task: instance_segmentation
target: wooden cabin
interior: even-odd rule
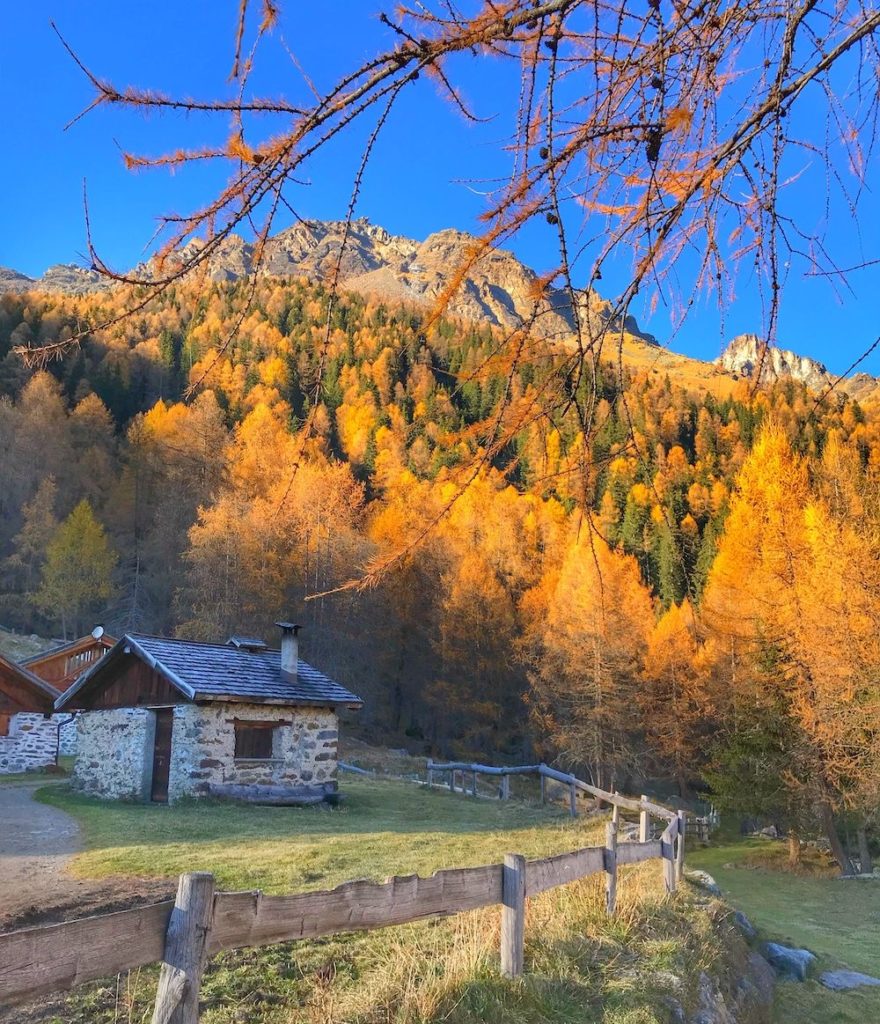
[[[78,748],[72,784],[80,791],[105,798],[166,802],[189,796],[208,795],[274,803],[316,802],[336,792],[338,713],[339,707],[360,708],[361,699],[298,657],[297,625],[279,622],[282,632],[281,650],[272,650],[259,639],[237,636],[220,645],[128,633],[56,700],[56,711],[78,710]]]
[[[52,685],[60,692],[64,692],[88,669],[106,653],[116,643],[115,639],[104,632],[102,627],[97,627],[91,634],[69,642],[65,642],[49,650],[20,662],[31,672]]]
[[[23,666],[13,663],[0,654],[0,774],[18,773],[42,768],[57,763],[59,744],[59,722],[53,718],[54,703],[60,696],[59,691]]]
[[[99,626],[89,634],[72,641],[60,643],[48,650],[30,657],[19,663],[26,670],[50,684],[59,694],[67,690],[86,670],[94,665],[115,643],[115,639],[105,633],[103,627]],[[58,755],[75,755],[77,742],[77,724],[75,714],[66,714],[54,720],[57,731]]]

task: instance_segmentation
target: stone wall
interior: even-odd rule
[[[213,703],[205,705],[182,704],[175,707],[169,792],[171,802],[183,796],[205,794],[211,785],[244,785],[305,786],[320,794],[336,791],[338,726],[336,712],[327,709],[287,708],[235,703]],[[234,719],[264,722],[279,721],[273,737],[273,757],[269,760],[241,760],[235,758]]]
[[[77,719],[78,748],[72,779],[72,786],[80,792],[109,799],[148,800],[150,791],[155,723],[155,714],[147,708],[125,708],[82,712]]]
[[[58,738],[57,722],[39,713],[18,713],[10,717],[8,736],[0,736],[0,774],[9,774],[39,769],[55,763],[56,749]]]
[[[174,707],[168,801],[209,793],[211,785],[245,785],[304,786],[322,795],[337,790],[337,713],[327,709],[283,708],[237,703],[215,703],[206,705],[180,704]],[[78,791],[108,799],[149,800],[151,788],[155,714],[145,707],[81,712],[77,719],[78,746],[72,784]],[[278,723],[273,736],[273,757],[266,760],[236,759],[234,719]]]

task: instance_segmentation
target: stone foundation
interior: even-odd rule
[[[55,763],[58,734],[58,721],[38,713],[20,713],[10,716],[8,736],[0,736],[0,774],[11,774],[44,768]]]

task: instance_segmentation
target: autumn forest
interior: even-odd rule
[[[819,823],[844,868],[848,857],[834,830],[843,821],[867,844],[880,793],[880,731],[876,726],[880,673],[880,419],[840,391],[822,400],[793,380],[759,388],[745,379],[720,394],[651,369],[596,363],[589,380],[568,376],[552,393],[591,388],[594,427],[586,433],[575,403],[541,401],[565,362],[553,348],[533,340],[511,360],[498,331],[353,294],[331,301],[321,284],[263,278],[239,325],[245,283],[177,284],[123,321],[89,336],[71,355],[30,370],[12,349],[65,337],[85,321],[111,322],[115,292],[78,296],[31,293],[0,297],[1,622],[18,630],[73,637],[95,624],[215,641],[240,631],[272,638],[274,620],[296,612],[307,654],[367,700],[357,728],[426,753],[516,760],[537,755],[579,768],[603,786],[625,788],[646,777],[669,779],[684,795],[710,784],[715,802],[772,820],[795,836]]]

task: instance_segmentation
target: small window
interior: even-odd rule
[[[10,721],[10,715],[5,713],[0,713],[0,737],[4,737],[9,735]]]
[[[268,760],[273,757],[273,744],[275,729],[278,723],[272,722],[257,722],[236,720],[234,724],[235,736],[235,759]]]

